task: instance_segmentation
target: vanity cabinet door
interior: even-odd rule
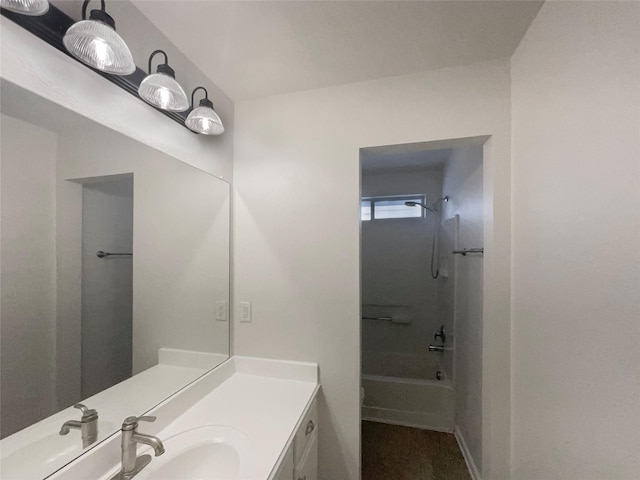
[[[318,460],[317,434],[314,432],[300,462],[296,467],[294,473],[294,480],[317,480]]]
[[[293,480],[293,472],[294,468],[293,457],[293,449],[290,447],[287,452],[275,476],[272,480]]]
[[[316,433],[318,422],[317,402],[315,400],[304,417],[296,434],[293,446],[294,448],[294,465],[299,465],[303,454],[304,454],[311,439]]]

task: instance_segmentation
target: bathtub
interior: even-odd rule
[[[362,408],[362,419],[447,432],[453,432],[454,420],[454,391],[450,381],[446,377],[441,380],[436,380],[436,372],[440,369],[436,354],[417,355],[395,354],[378,354],[371,352],[363,352],[363,363],[362,386],[364,390],[364,398]]]

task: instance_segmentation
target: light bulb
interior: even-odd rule
[[[149,56],[149,75],[145,77],[139,86],[138,91],[139,96],[148,103],[163,110],[180,112],[188,110],[189,106],[189,101],[183,89],[175,79],[175,71],[169,66],[167,56],[165,52],[161,50],[156,50]],[[157,66],[157,73],[151,74],[152,61],[153,57],[158,54],[163,54],[166,62]]]
[[[132,55],[122,38],[107,24],[94,20],[83,20],[72,25],[67,31],[63,39],[64,46],[75,58],[92,67],[105,72],[118,75],[128,75],[134,73],[136,68]]]
[[[204,106],[199,106],[191,111],[185,122],[186,126],[194,132],[209,135],[221,135],[224,131],[224,127],[220,118],[212,107]]]
[[[185,121],[185,125],[194,132],[207,135],[221,135],[224,131],[224,127],[220,118],[213,108],[213,104],[208,98],[208,93],[205,87],[199,86],[194,89],[191,96],[192,107],[194,104],[194,97],[197,90],[204,90],[205,98],[201,99],[198,107],[192,109]]]
[[[91,47],[94,51],[97,64],[104,68],[109,64],[109,46],[101,39],[95,39],[91,41]]]
[[[170,92],[166,89],[162,88],[158,90],[159,105],[160,103],[161,108],[165,109],[170,105],[172,96]]]

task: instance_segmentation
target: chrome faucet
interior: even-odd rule
[[[445,349],[446,350],[444,346],[442,345],[435,345],[431,344],[430,346],[429,344],[428,351],[431,352],[437,352],[444,353]]]
[[[78,403],[72,407],[82,410],[82,416],[80,421],[74,420],[66,421],[62,426],[59,433],[61,435],[67,435],[71,429],[77,429],[81,430],[81,433],[83,448],[86,448],[93,443],[97,441],[98,431],[98,414],[96,410],[92,409],[88,409],[85,405]]]
[[[121,428],[122,436],[121,442],[122,458],[122,466],[120,471],[109,480],[128,480],[132,478],[151,462],[152,457],[148,455],[137,456],[137,444],[141,443],[152,447],[156,457],[165,453],[164,445],[160,439],[154,436],[138,433],[137,429],[139,421],[153,422],[158,417],[152,416],[146,416],[136,417],[132,416],[126,418],[123,423]]]

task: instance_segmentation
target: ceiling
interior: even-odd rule
[[[137,8],[151,21],[193,62],[234,101],[305,90],[509,57],[513,52],[542,5],[542,1],[512,0],[486,1],[480,0],[458,1],[228,1],[176,0],[161,1],[133,0]]]

